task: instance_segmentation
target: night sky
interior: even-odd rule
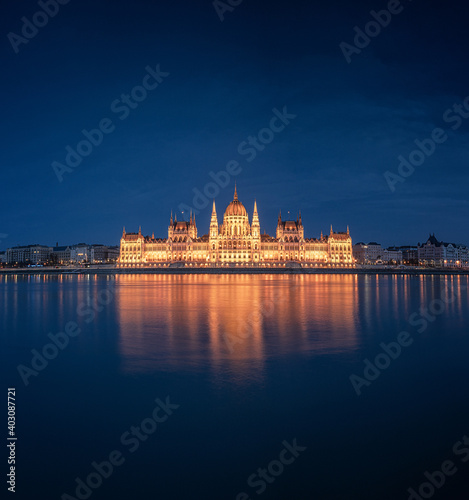
[[[318,237],[321,231],[350,229],[354,242],[375,240],[386,246],[423,243],[431,232],[444,241],[468,244],[469,119],[457,118],[452,106],[462,104],[469,94],[469,13],[463,2],[404,0],[401,8],[360,53],[353,53],[347,62],[340,43],[354,44],[355,26],[363,29],[373,18],[371,12],[389,8],[386,1],[279,2],[246,0],[218,15],[211,0],[171,1],[69,0],[33,37],[21,39],[24,19],[30,21],[41,8],[35,1],[3,0],[0,19],[2,75],[0,250],[19,244],[118,243],[123,228],[166,238],[171,208],[182,219],[193,205],[194,189],[203,190],[212,179],[209,173],[223,171],[232,160],[240,164],[215,198],[220,224],[226,205],[232,200],[235,180],[240,198],[251,215],[256,198],[262,230],[274,235],[279,209],[285,218],[294,218],[301,209],[306,237]],[[398,173],[400,155],[407,159],[416,146],[415,141],[429,138],[438,126],[448,135],[414,172],[389,187],[385,172]],[[74,169],[65,164],[67,145],[74,149],[84,138],[82,131],[96,129],[104,119],[110,131]],[[167,76],[132,108],[119,101],[143,82],[148,67]],[[279,120],[274,121],[277,132],[262,131],[266,144],[253,154],[242,143],[269,126],[276,111],[281,114],[285,108],[291,117],[283,128]],[[199,236],[208,232],[212,200],[197,215]],[[58,176],[51,164],[60,162],[70,170]],[[142,98],[141,88],[133,95]]]

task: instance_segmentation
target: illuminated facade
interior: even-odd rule
[[[336,233],[331,228],[330,235],[318,238],[305,238],[301,215],[295,220],[283,221],[279,214],[275,237],[261,233],[256,201],[254,207],[251,225],[245,206],[239,201],[235,187],[234,198],[225,211],[222,225],[218,224],[215,202],[213,202],[209,233],[198,238],[195,216],[191,215],[189,221],[178,221],[171,216],[167,239],[159,239],[142,235],[140,228],[138,233],[127,233],[124,229],[120,243],[119,267],[154,267],[179,263],[186,266],[222,266],[226,265],[251,266],[276,266],[296,263],[303,266],[312,266],[353,267],[352,242],[349,231]]]

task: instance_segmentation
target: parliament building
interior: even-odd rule
[[[191,213],[190,221],[179,221],[171,215],[167,238],[161,239],[142,235],[141,229],[136,233],[127,233],[124,228],[120,243],[120,254],[118,264],[120,268],[137,267],[188,266],[194,267],[209,266],[258,266],[263,267],[291,266],[314,267],[353,267],[352,242],[348,228],[346,232],[333,232],[332,227],[329,235],[317,238],[305,238],[301,212],[295,220],[283,220],[279,213],[275,237],[261,233],[257,205],[255,201],[251,224],[246,209],[239,199],[235,186],[234,198],[225,211],[222,225],[218,224],[215,202],[213,204],[209,232],[199,238],[195,218]]]

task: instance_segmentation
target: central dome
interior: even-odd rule
[[[234,200],[230,203],[226,209],[224,216],[248,216],[247,212],[244,206],[238,199],[236,187],[235,185]]]

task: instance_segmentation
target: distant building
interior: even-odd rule
[[[90,246],[90,258],[92,263],[103,263],[116,262],[119,256],[119,246],[114,246],[110,247],[103,245],[99,244],[95,244]]]
[[[89,245],[81,242],[80,244],[68,246],[57,246],[52,249],[52,260],[57,263],[62,264],[105,263],[115,262],[117,260],[119,253],[119,247],[116,246],[110,247],[100,244]]]
[[[6,252],[0,253],[0,263],[4,262],[12,265],[17,264],[46,264],[46,263],[67,265],[71,264],[94,263],[111,263],[117,261],[119,254],[119,246],[113,246],[109,247],[101,244],[89,245],[85,243],[80,243],[76,245],[60,246],[57,243],[55,247],[50,247],[42,245],[32,245],[9,248]]]
[[[71,247],[71,262],[79,264],[87,262],[87,263],[91,262],[91,251],[90,246],[84,243],[80,243]]]
[[[58,243],[52,250],[51,259],[54,263],[61,264],[70,264],[71,262],[71,247],[69,246],[58,246]]]
[[[438,241],[434,234],[430,234],[428,239],[424,244],[418,245],[418,259],[420,264],[425,266],[446,267],[454,268],[465,267],[469,266],[468,248],[465,246],[452,243],[447,243],[442,241]]]
[[[402,262],[403,264],[412,265],[418,265],[419,260],[418,259],[418,247],[416,246],[401,246],[400,249],[402,253]]]
[[[90,246],[90,261],[94,263],[102,263],[106,262],[107,254],[107,247],[103,245],[95,244]]]
[[[459,245],[458,248],[459,258],[461,263],[461,267],[469,267],[469,249],[467,246],[463,245]]]
[[[7,249],[6,254],[6,259],[8,264],[34,264],[34,265],[47,263],[49,261],[52,248],[44,245],[34,244],[36,245],[20,246]]]
[[[107,252],[107,262],[111,263],[116,262],[118,261],[120,250],[119,246],[109,246]]]
[[[358,264],[375,264],[378,260],[382,260],[383,256],[383,250],[380,244],[375,242],[371,242],[367,244],[360,242],[353,246],[353,255],[356,260]]]
[[[391,264],[401,264],[403,259],[402,251],[400,248],[396,247],[389,247],[383,251],[381,260],[386,263]]]

